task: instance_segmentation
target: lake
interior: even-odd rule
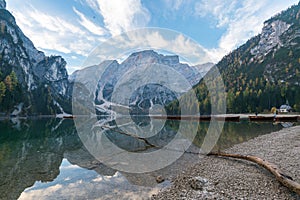
[[[170,178],[183,171],[189,166],[202,160],[200,156],[189,151],[199,151],[196,147],[201,147],[206,133],[209,128],[209,122],[202,122],[197,125],[197,134],[194,139],[191,147],[170,165],[160,169],[143,173],[134,173],[118,170],[112,165],[100,161],[87,150],[90,146],[84,146],[83,138],[79,134],[72,119],[41,118],[31,119],[1,119],[0,124],[0,199],[99,199],[145,199],[170,184]],[[258,136],[282,129],[285,126],[294,125],[287,123],[283,124],[270,122],[264,123],[251,123],[246,120],[238,122],[225,122],[223,130],[213,150],[224,149]],[[162,123],[162,129],[157,136],[153,135],[148,136],[153,148],[140,139],[125,135],[119,130],[111,130],[104,126],[107,138],[128,152],[154,152],[158,147],[170,143],[170,138],[174,138],[181,122],[169,120]],[[189,135],[189,128],[192,122],[187,125],[183,124],[184,135]],[[139,127],[149,123],[149,119],[144,120],[137,120]],[[165,177],[165,181],[159,184],[155,181],[158,176]],[[113,126],[112,121],[107,124]]]

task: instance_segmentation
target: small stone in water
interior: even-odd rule
[[[161,176],[157,176],[156,179],[157,184],[158,183],[162,183],[165,179]]]

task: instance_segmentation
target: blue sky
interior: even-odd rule
[[[262,29],[264,21],[281,11],[286,9],[292,5],[297,4],[299,0],[63,0],[51,0],[46,1],[36,0],[7,0],[7,9],[12,12],[16,19],[18,24],[23,31],[34,43],[37,48],[43,51],[48,55],[62,55],[67,61],[67,68],[70,73],[77,69],[81,68],[82,64],[91,51],[100,44],[110,38],[120,34],[137,28],[152,27],[157,27],[170,29],[181,33],[191,38],[201,45],[207,52],[215,63],[229,52],[245,42],[251,37],[258,34]]]

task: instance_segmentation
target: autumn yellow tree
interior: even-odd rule
[[[1,103],[4,96],[5,96],[6,88],[5,83],[1,81],[0,84],[0,103]]]

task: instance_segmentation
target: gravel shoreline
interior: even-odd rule
[[[156,195],[152,196],[152,199],[295,199],[300,200],[300,196],[280,184],[271,173],[256,164],[246,161],[227,158],[213,157],[204,156],[196,165],[191,167],[187,172],[180,174],[173,179],[171,186],[162,190]],[[273,133],[257,137],[244,143],[238,144],[224,152],[248,155],[252,155],[260,157],[278,166],[286,174],[290,176],[296,181],[300,183],[300,126],[288,128]]]

